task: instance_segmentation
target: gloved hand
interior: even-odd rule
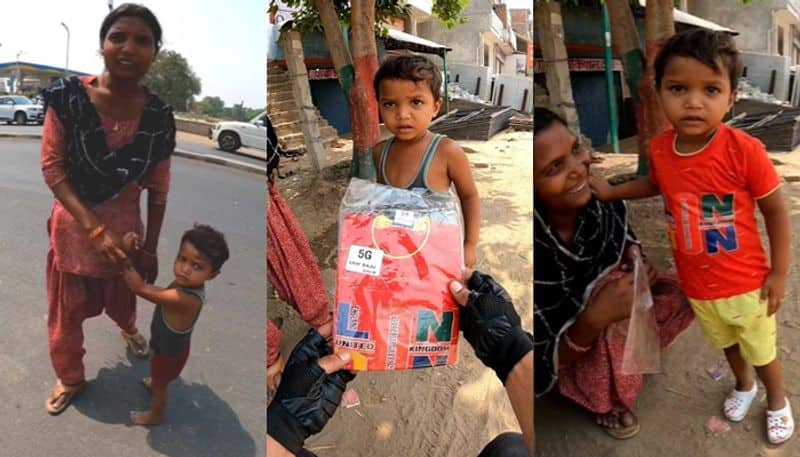
[[[463,306],[460,317],[460,327],[464,336],[473,348],[477,357],[488,367],[493,369],[503,384],[511,371],[520,359],[533,349],[533,336],[521,329],[521,321],[506,290],[489,275],[474,271],[467,284],[469,290],[457,281],[451,282],[450,289],[457,302]]]
[[[348,371],[341,369],[351,360],[348,353],[333,355],[330,347],[324,338],[313,327],[302,340],[296,345],[287,362],[274,398],[267,408],[267,433],[292,453],[298,454],[307,438],[321,431],[327,422],[334,414],[341,401],[347,382],[351,381],[355,375]]]

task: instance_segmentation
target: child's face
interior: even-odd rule
[[[658,92],[666,116],[675,129],[680,140],[705,142],[720,124],[723,118],[732,105],[735,98],[726,69],[722,63],[718,61],[720,72],[716,72],[699,61],[689,57],[675,56],[668,60]]]
[[[197,250],[193,244],[187,241],[182,244],[176,257],[173,268],[176,284],[181,287],[192,288],[198,288],[203,286],[206,281],[212,279],[217,276],[218,272],[213,271],[210,261],[202,254]]]
[[[440,110],[442,100],[434,101],[432,90],[426,81],[417,82],[398,79],[385,79],[379,83],[379,108],[381,116],[388,130],[394,134],[397,139],[404,140],[415,140],[425,134],[432,120]]]

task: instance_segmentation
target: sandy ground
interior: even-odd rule
[[[612,457],[735,456],[760,456],[771,457],[800,455],[800,441],[796,438],[780,447],[770,446],[766,439],[764,412],[766,407],[762,383],[759,397],[745,420],[739,424],[731,424],[731,431],[715,435],[706,432],[705,423],[713,414],[722,418],[721,403],[733,384],[732,376],[724,363],[724,355],[710,347],[695,323],[662,355],[662,373],[648,377],[640,395],[636,412],[642,425],[640,435],[628,441],[616,441],[604,433],[593,421],[593,416],[564,399],[552,397],[536,400],[536,421],[537,457],[594,456]],[[786,386],[797,410],[800,406],[796,393],[800,394],[800,309],[798,305],[798,270],[794,261],[787,282],[787,293],[778,315],[778,352],[784,363]],[[659,198],[630,203],[632,225],[649,256],[663,268],[671,267],[672,261],[663,230],[663,208]],[[791,214],[793,227],[800,227],[800,186],[791,183],[800,179],[800,151],[789,154],[772,154],[773,161],[787,183],[783,190]],[[608,175],[635,171],[636,157],[628,155],[607,156],[605,162],[595,167]],[[716,382],[705,371],[716,364],[726,367],[725,377]],[[793,252],[798,252],[799,235],[792,239]],[[795,421],[800,419],[795,412]]]
[[[325,430],[307,443],[309,449],[321,456],[352,457],[414,456],[419,457],[464,457],[477,455],[485,444],[501,432],[519,430],[503,388],[493,372],[479,362],[466,341],[462,340],[458,363],[454,366],[395,373],[362,373],[350,384],[360,396],[361,405],[350,409],[340,408]],[[487,142],[473,141],[459,142],[468,153],[481,197],[481,236],[477,268],[492,273],[509,291],[528,331],[532,330],[532,133],[505,131]],[[286,161],[282,173],[295,173],[277,183],[301,223],[319,261],[329,296],[333,296],[336,256],[338,207],[349,177],[350,150],[346,147],[331,151],[325,159],[326,167],[319,178],[314,177],[307,156],[296,162]],[[282,352],[286,355],[308,328],[294,311],[270,292],[268,296],[268,315],[272,318],[284,318]]]

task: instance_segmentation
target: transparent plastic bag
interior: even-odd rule
[[[660,337],[655,314],[648,276],[639,247],[634,245],[629,248],[628,253],[633,264],[634,280],[634,294],[631,314],[628,325],[621,370],[623,374],[636,374],[657,373],[661,371],[661,356]]]
[[[334,350],[354,352],[351,369],[362,371],[391,371],[454,364],[457,359],[459,308],[448,290],[449,281],[460,278],[463,261],[463,226],[459,202],[455,195],[431,193],[422,189],[404,190],[353,178],[340,205],[334,324]]]

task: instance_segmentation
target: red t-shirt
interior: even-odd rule
[[[683,289],[690,298],[701,300],[722,299],[759,289],[769,271],[769,265],[758,231],[755,215],[756,201],[771,194],[780,186],[781,182],[761,142],[741,131],[721,125],[712,141],[703,150],[687,155],[679,154],[674,149],[675,132],[671,130],[655,137],[651,144],[651,178],[659,186],[664,202],[668,236]]]
[[[388,217],[371,214],[350,214],[343,218],[340,229],[334,322],[334,344],[336,351],[355,351],[352,370],[399,370],[453,364],[457,359],[459,307],[448,290],[449,281],[459,278],[462,261],[461,227],[457,224],[432,221],[427,217],[419,218],[410,226],[397,226]]]

